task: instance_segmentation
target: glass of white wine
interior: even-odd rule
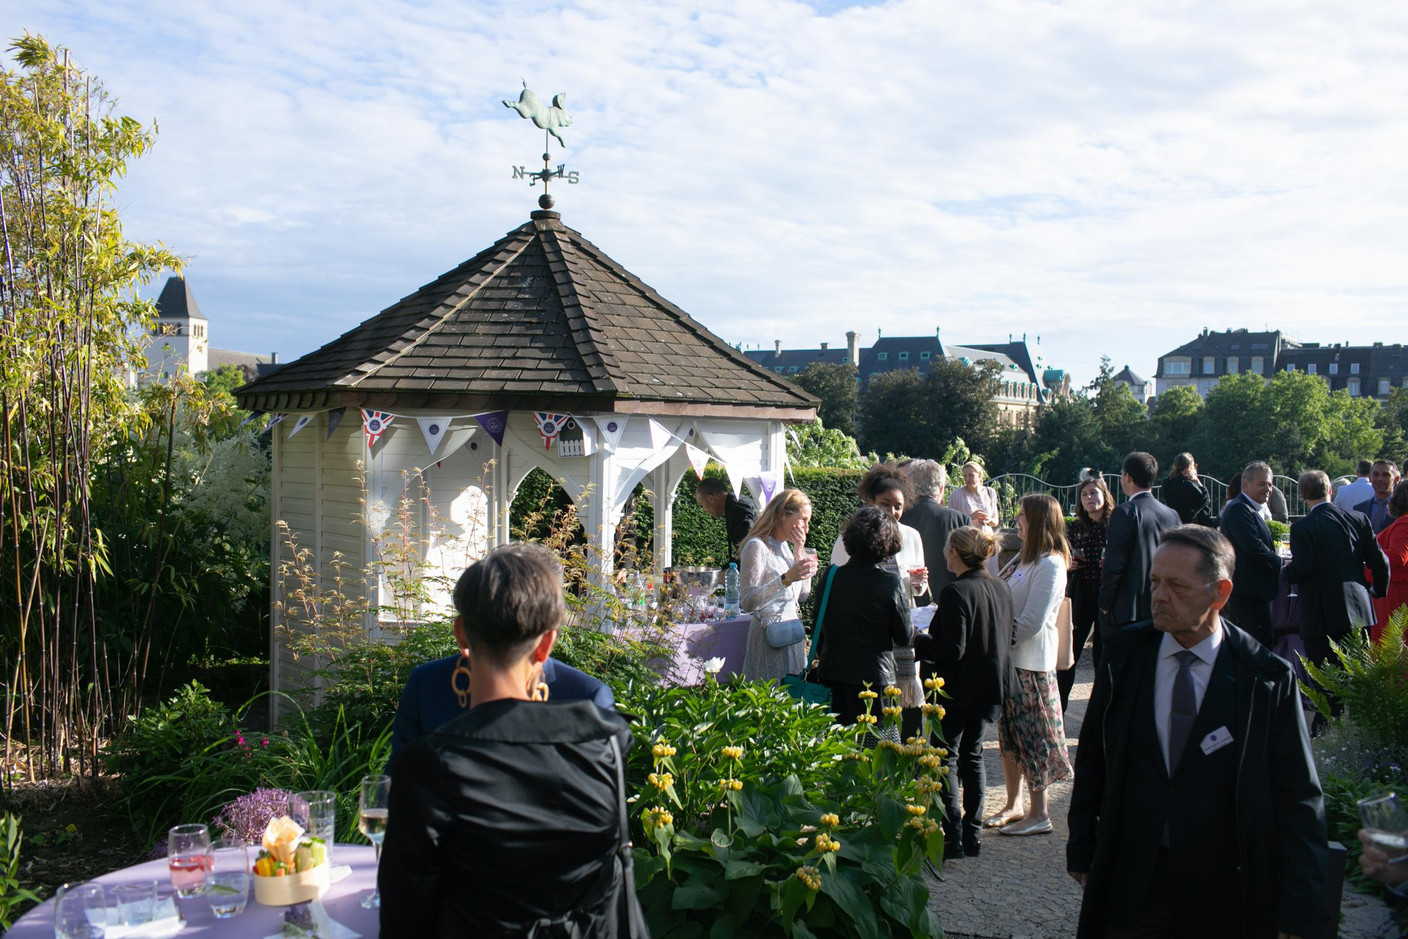
[[[390,777],[385,775],[363,777],[361,781],[359,807],[359,830],[374,846],[378,868],[380,851],[388,821]],[[373,891],[360,902],[364,908],[376,908],[380,906],[379,888],[374,887]]]
[[[1358,805],[1362,824],[1374,844],[1388,856],[1390,864],[1408,860],[1408,813],[1393,791],[1385,795],[1359,800]]]

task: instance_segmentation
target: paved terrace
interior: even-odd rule
[[[1050,835],[1006,838],[993,831],[984,832],[981,857],[950,860],[943,865],[941,881],[930,881],[933,907],[949,939],[1041,939],[1074,936],[1082,891],[1065,871],[1066,818],[1072,782],[1068,779],[1051,788],[1051,812],[1056,832]],[[1377,898],[1345,889],[1339,937],[1354,939],[1394,936],[1386,906]],[[1072,692],[1066,726],[1072,761],[1094,678],[1088,650],[1082,660]],[[988,783],[985,816],[999,811],[1006,801],[995,725],[985,741],[985,760]]]

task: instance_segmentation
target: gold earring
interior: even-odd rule
[[[450,679],[451,686],[458,699],[461,708],[467,707],[470,696],[471,675],[470,662],[467,651],[463,650]],[[464,687],[461,691],[458,680],[460,675],[464,675]]]
[[[542,667],[540,664],[532,674],[528,683],[528,689],[529,700],[536,702],[546,702],[549,697],[549,687],[542,679]]]

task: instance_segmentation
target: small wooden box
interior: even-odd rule
[[[331,864],[325,863],[306,871],[280,877],[252,875],[255,898],[258,903],[268,906],[289,906],[319,898],[329,888]]]

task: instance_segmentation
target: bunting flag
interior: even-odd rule
[[[239,424],[239,429],[241,429],[253,421],[262,416],[268,412],[262,411],[254,411]]]
[[[299,416],[293,427],[287,437],[291,438],[308,425],[316,416],[316,414],[305,414]]]
[[[704,471],[710,458],[708,453],[686,442],[684,446],[690,463],[696,473],[697,477],[702,480]]]
[[[566,423],[567,416],[563,415],[544,412],[533,412],[534,420],[543,439],[545,450],[550,449],[553,441],[557,438]]]
[[[346,407],[339,407],[328,411],[328,424],[326,436],[325,440],[330,440],[333,433],[338,426],[346,411]]]
[[[493,411],[475,415],[475,420],[490,436],[498,446],[502,447],[508,413],[508,411]]]
[[[777,490],[781,481],[779,473],[771,471],[763,471],[756,477],[760,486],[759,496],[761,500],[760,507],[765,506],[771,499]]]
[[[452,419],[451,417],[431,417],[427,418],[416,418],[425,439],[431,455],[435,454],[442,442],[445,434],[448,430]]]
[[[648,419],[652,448],[653,450],[658,451],[664,447],[674,436],[662,425],[652,418]]]
[[[393,414],[386,412],[361,409],[361,413],[367,440],[368,448],[374,447],[378,439],[395,418]]]
[[[628,420],[625,416],[608,415],[593,418],[602,436],[602,444],[605,449],[615,451],[617,447]]]
[[[743,477],[742,470],[736,467],[735,463],[724,461],[723,465],[730,484],[731,489],[736,498],[742,498],[742,487]]]
[[[287,416],[287,412],[280,412],[271,417],[271,418],[264,428],[262,432],[268,432],[275,426],[283,421]]]

